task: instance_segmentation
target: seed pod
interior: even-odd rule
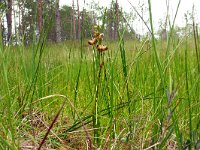
[[[109,49],[108,48],[106,45],[97,45],[97,49],[99,52],[103,52]]]
[[[100,35],[100,33],[95,31],[93,36],[95,36],[93,37],[98,39],[99,35]]]
[[[104,35],[103,33],[100,33],[98,37],[99,39],[103,39]]]
[[[90,45],[95,45],[97,43],[97,39],[95,38],[94,38],[88,41],[89,46]]]

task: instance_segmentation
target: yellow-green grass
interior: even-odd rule
[[[164,86],[161,80],[160,71],[157,66],[153,49],[149,40],[138,41],[126,40],[123,45],[123,41],[114,42],[104,41],[109,49],[104,54],[104,63],[100,78],[98,77],[99,69],[98,54],[95,48],[87,45],[87,41],[73,43],[68,41],[58,44],[47,43],[42,51],[32,47],[13,46],[2,48],[0,58],[0,107],[0,149],[5,148],[18,149],[25,144],[27,146],[39,145],[63,102],[63,98],[56,94],[66,95],[73,105],[73,107],[67,102],[49,134],[44,147],[49,148],[67,147],[73,149],[80,148],[87,149],[86,139],[88,138],[88,133],[94,147],[109,149],[144,149],[154,145],[157,149],[164,148],[170,143],[183,148],[188,142],[193,149],[199,138],[199,125],[200,75],[198,71],[195,49],[193,40],[184,38],[174,42],[169,48],[169,55],[166,56],[167,46],[167,42],[155,41],[157,51],[162,70],[162,77],[165,82]],[[190,136],[190,130],[189,119],[191,115],[192,135],[192,140]],[[98,127],[97,134],[92,134],[95,127]],[[94,127],[94,122],[95,116],[98,125]],[[50,98],[43,98],[52,95]]]

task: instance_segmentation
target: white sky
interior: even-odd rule
[[[185,22],[184,15],[188,10],[191,14],[192,10],[194,4],[195,14],[195,19],[196,23],[200,23],[200,0],[181,0],[181,2],[178,13],[176,21],[176,25],[183,26],[184,26]],[[152,4],[152,12],[155,29],[159,29],[159,20],[165,20],[166,16],[167,9],[166,4],[166,0],[151,0]],[[141,6],[143,5],[144,10],[146,7],[146,11],[144,11],[144,15],[143,15],[146,21],[149,17],[148,10],[148,0],[129,0],[132,5],[136,7],[141,14]],[[86,3],[90,3],[93,1],[101,6],[108,7],[109,7],[110,4],[112,0],[83,0],[79,0],[81,10],[83,7],[87,8],[87,7]],[[133,29],[137,32],[141,34],[146,32],[147,30],[145,26],[143,25],[141,19],[140,21],[138,16],[137,19],[132,23]],[[170,7],[169,10],[170,17],[172,22],[179,0],[169,0]],[[128,2],[128,0],[118,0],[120,7],[121,7],[128,12],[133,11],[134,13],[134,11],[131,7],[131,6]],[[60,0],[60,5],[71,5],[72,1],[73,0]],[[77,1],[75,0],[75,5]],[[85,1],[85,5],[84,2]]]

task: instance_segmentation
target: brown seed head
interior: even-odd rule
[[[95,38],[94,38],[88,41],[89,46],[90,45],[95,45],[97,43],[97,39]]]
[[[103,52],[109,49],[108,48],[106,45],[97,45],[97,49],[99,52]]]
[[[93,36],[95,36],[93,37],[98,39],[99,35],[100,35],[100,33],[95,31]]]
[[[104,34],[102,33],[100,33],[98,37],[98,39],[103,40]]]

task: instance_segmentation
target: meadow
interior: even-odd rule
[[[2,47],[0,58],[0,102],[0,149],[32,149],[40,146],[43,140],[43,149],[97,149],[146,149],[197,149],[199,145],[200,129],[199,131],[200,117],[199,113],[200,87],[200,74],[198,58],[200,51],[196,51],[194,39],[185,37],[179,40],[172,39],[170,43],[154,40],[154,47],[149,39],[145,39],[141,41],[123,40],[123,36],[120,36],[119,40],[114,42],[108,41],[103,42],[109,47],[107,51],[101,53],[97,51],[95,46],[89,46],[86,39],[79,42],[65,42],[57,44],[39,42],[37,45],[33,45],[29,47],[23,46],[14,46]]]
[[[106,149],[129,149],[131,150],[140,149],[144,150],[165,149],[171,150],[178,149],[200,150],[200,144],[200,50],[198,28],[193,24],[193,32],[188,33],[186,27],[184,35],[178,37],[175,33],[174,26],[175,18],[170,28],[168,35],[167,40],[156,39],[154,35],[154,30],[151,12],[151,6],[149,0],[149,11],[150,35],[141,39],[124,39],[124,22],[121,23],[122,28],[118,31],[118,36],[117,40],[112,41],[105,37],[103,42],[101,38],[92,40],[95,44],[87,44],[90,39],[82,38],[76,41],[66,41],[59,43],[52,43],[48,41],[47,35],[51,28],[44,28],[39,38],[34,40],[30,45],[25,45],[22,41],[21,45],[0,45],[0,149],[4,150],[51,149],[65,150],[72,149]],[[103,15],[102,24],[98,32],[103,32],[105,18]],[[104,48],[100,49],[102,43],[104,44]]]

